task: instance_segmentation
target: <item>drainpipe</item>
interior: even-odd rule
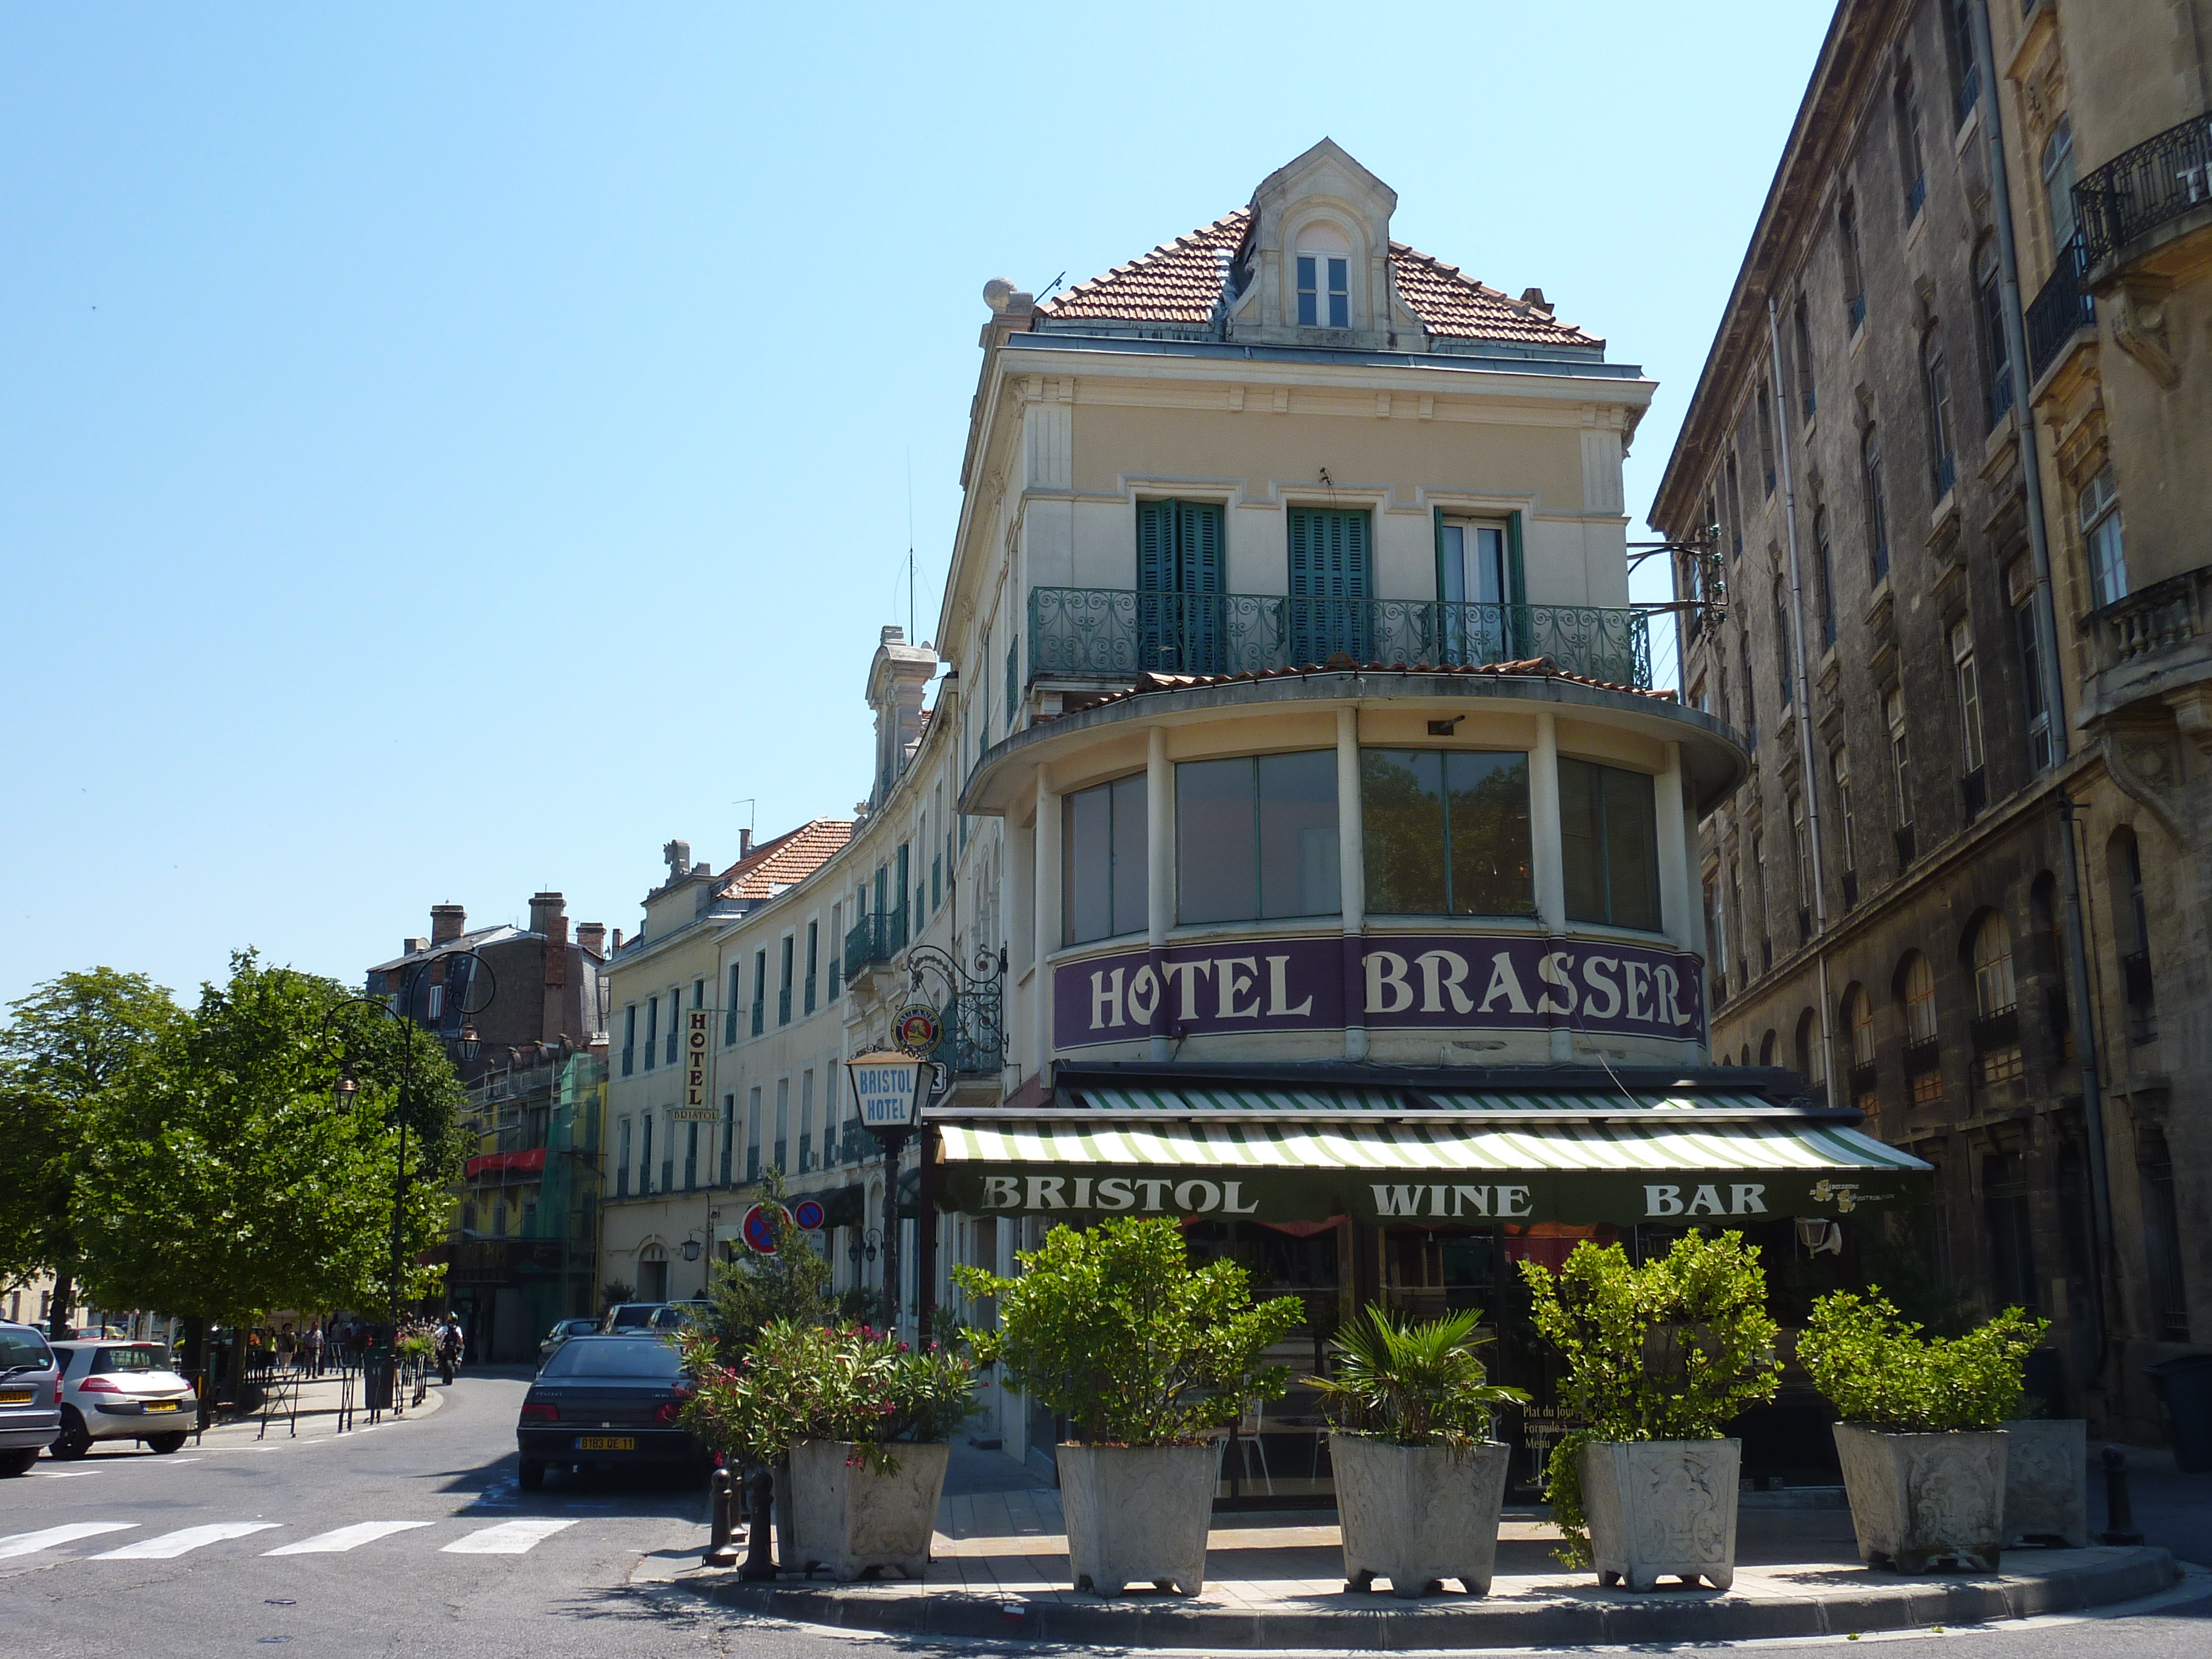
[[[2014,371],[2014,400],[2028,534],[2035,575],[2034,614],[2054,768],[2066,758],[2069,721],[2058,654],[2048,529],[2045,515],[2033,413],[2028,405],[2030,365],[2021,300],[2016,243],[2000,122],[1993,50],[1985,0],[1978,0],[1971,13],[1981,88],[1981,112],[2001,264],[2002,320]],[[2062,793],[2060,809],[2065,847],[2062,871],[2074,1008],[2074,1033],[2088,1145],[2094,1228],[2100,1275],[2092,1311],[2100,1364],[2105,1360],[2106,1282],[2115,1277],[2110,1182],[2096,1029],[2092,1008],[2078,849],[2073,826],[2074,802]]]
[[[1766,298],[1774,440],[1784,495],[1790,596],[1790,626],[1793,647],[1801,770],[1812,878],[1808,897],[1813,916],[1817,990],[1818,1031],[1823,1076],[1830,1090],[1829,1103],[1834,1104],[1839,1093],[1832,1041],[1832,1001],[1828,972],[1828,951],[1819,775],[1815,769],[1808,657],[1803,622],[1803,592],[1798,531],[1780,364],[1777,305],[1771,289]]]

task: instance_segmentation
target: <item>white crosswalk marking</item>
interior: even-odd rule
[[[172,1559],[207,1545],[273,1528],[279,1523],[258,1522],[232,1522],[191,1527],[137,1542],[88,1558],[96,1560]]]
[[[518,1520],[496,1524],[474,1532],[443,1547],[441,1553],[495,1554],[520,1554],[526,1553],[546,1538],[576,1523],[570,1520]]]
[[[397,1533],[432,1525],[428,1521],[385,1521],[355,1523],[263,1553],[269,1556],[275,1556],[346,1552]]]
[[[52,1548],[76,1540],[131,1528],[138,1523],[87,1522],[62,1525],[32,1532],[0,1537],[0,1560]]]

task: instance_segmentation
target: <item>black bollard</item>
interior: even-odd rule
[[[2128,1483],[2124,1454],[2117,1447],[2108,1445],[2102,1449],[2101,1460],[2105,1474],[2107,1500],[2107,1529],[2100,1535],[2103,1544],[2118,1546],[2142,1545],[2145,1536],[2136,1528]]]
[[[771,1516],[774,1501],[775,1478],[772,1471],[764,1468],[756,1472],[748,1481],[748,1552],[740,1571],[740,1577],[746,1580],[773,1580],[777,1574],[773,1552]]]
[[[738,1553],[732,1543],[732,1477],[726,1468],[717,1468],[712,1474],[709,1486],[709,1540],[702,1559],[702,1565],[726,1568],[738,1564]]]

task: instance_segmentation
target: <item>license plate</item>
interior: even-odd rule
[[[9,1389],[0,1389],[0,1406],[16,1406],[31,1404],[34,1398],[32,1389],[22,1388]]]
[[[636,1443],[634,1437],[621,1436],[579,1437],[577,1447],[580,1451],[630,1451],[635,1449]]]
[[[148,1413],[174,1412],[179,1409],[179,1402],[173,1401],[151,1401],[147,1402],[144,1408]]]

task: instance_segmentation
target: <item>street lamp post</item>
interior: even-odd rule
[[[321,1024],[321,1036],[327,1038],[331,1020],[343,1009],[356,1006],[368,1007],[412,1028],[415,993],[434,961],[448,964],[465,957],[483,971],[486,983],[485,995],[476,1009],[461,1008],[465,1023],[453,1042],[461,1060],[474,1060],[481,1042],[469,1017],[488,1006],[495,990],[495,979],[489,964],[473,951],[455,951],[425,959],[407,974],[397,1006],[388,1000],[363,995],[347,998],[327,1011]],[[403,1224],[404,1202],[410,1180],[406,1158],[408,1111],[413,1102],[412,1029],[403,1037],[398,1097],[395,1114],[400,1132],[396,1151],[394,1205],[390,1245],[389,1311],[393,1358],[396,1349],[403,1279]],[[335,1092],[349,1103],[359,1085],[342,1071]],[[388,1363],[386,1378],[397,1376]]]
[[[857,1115],[884,1149],[885,1191],[883,1230],[885,1322],[896,1333],[898,1320],[899,1284],[898,1164],[901,1153],[919,1124],[925,1077],[933,1078],[939,1068],[919,1056],[905,1053],[881,1051],[858,1055],[846,1063]]]

